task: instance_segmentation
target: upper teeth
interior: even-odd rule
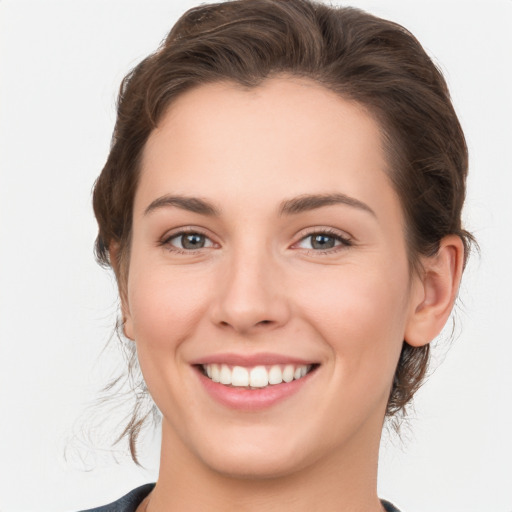
[[[285,365],[274,365],[269,367],[261,366],[257,366],[249,368],[240,366],[235,366],[231,367],[226,364],[204,364],[203,368],[207,376],[215,382],[219,382],[225,385],[231,385],[235,387],[247,387],[260,388],[284,382],[290,382],[295,379],[299,379],[305,376],[311,368],[311,365],[304,365],[300,366],[291,364]]]

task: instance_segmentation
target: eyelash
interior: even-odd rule
[[[305,249],[307,254],[322,255],[330,255],[353,245],[353,241],[349,238],[341,235],[339,232],[332,229],[324,228],[311,231],[303,235],[292,247],[296,246],[305,240],[314,236],[323,235],[329,238],[332,238],[340,244],[331,248],[323,250],[319,249]],[[158,244],[167,248],[170,252],[187,255],[193,255],[206,248],[204,247],[197,249],[182,249],[171,244],[172,240],[177,239],[188,234],[194,234],[199,235],[210,241],[212,245],[216,245],[202,230],[195,228],[191,228],[189,229],[183,229],[165,238]]]
[[[347,248],[353,245],[353,240],[346,236],[341,235],[339,232],[333,229],[325,228],[318,228],[303,235],[298,242],[293,245],[295,246],[307,239],[315,236],[322,235],[335,240],[335,242],[339,242],[339,245],[335,245],[334,247],[327,249],[305,249],[307,254],[322,255],[331,255]]]
[[[211,239],[201,230],[197,228],[184,228],[179,231],[174,233],[166,237],[158,244],[165,247],[171,252],[179,254],[190,255],[195,254],[205,248],[193,249],[182,249],[178,247],[173,246],[171,243],[172,240],[177,239],[186,235],[191,234],[203,236],[206,239],[211,241]],[[214,244],[213,240],[211,244]]]

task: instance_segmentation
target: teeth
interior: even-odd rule
[[[290,364],[286,365],[274,365],[270,367],[260,366],[249,368],[238,366],[231,367],[225,364],[208,364],[203,366],[204,373],[213,381],[226,385],[237,387],[263,388],[269,385],[275,385],[283,382],[287,383],[304,377],[311,369],[312,365],[304,365],[298,366]]]
[[[292,365],[288,365],[284,367],[283,374],[283,378],[284,382],[288,382],[287,383],[292,381],[294,377],[294,366]]]
[[[232,380],[232,373],[229,367],[228,366],[223,364],[222,366],[221,364],[220,375],[220,383],[226,385],[227,385],[231,384]]]
[[[280,367],[276,365],[271,367],[269,372],[268,375],[268,383],[273,385],[282,383],[283,379],[283,375]]]
[[[239,366],[235,366],[232,371],[231,380],[231,385],[238,387],[244,387],[249,386],[249,373],[247,369]]]
[[[250,372],[250,387],[262,388],[267,386],[269,382],[269,378],[267,370],[264,366],[257,366],[252,368]]]

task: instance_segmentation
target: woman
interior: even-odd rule
[[[377,497],[376,483],[379,442],[384,420],[402,413],[421,383],[428,364],[429,344],[441,331],[452,310],[472,238],[460,225],[467,169],[467,148],[443,78],[414,37],[402,27],[351,8],[334,8],[304,0],[242,0],[198,7],[185,13],[158,50],[138,65],[123,82],[111,152],[94,190],[94,206],[99,228],[96,248],[99,261],[115,270],[121,299],[123,334],[133,342],[149,393],[162,414],[162,443],[159,482],[139,488],[115,503],[95,510],[179,511],[192,510],[309,510],[392,511],[398,509]],[[140,423],[136,415],[128,428],[133,456]]]

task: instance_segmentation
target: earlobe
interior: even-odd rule
[[[136,341],[135,340],[133,333],[133,329],[132,325],[131,318],[125,316],[124,312],[123,314],[123,322],[122,327],[124,336],[128,339],[132,341]]]
[[[430,342],[440,333],[450,316],[457,294],[462,273],[464,258],[464,246],[460,237],[456,235],[448,235],[441,240],[439,249],[435,256],[422,258],[423,271],[421,276],[417,276],[412,295],[411,309],[404,338],[409,345],[417,347],[425,345]]]

